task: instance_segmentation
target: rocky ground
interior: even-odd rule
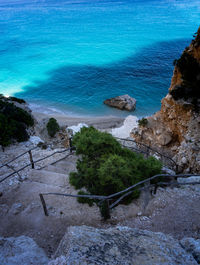
[[[49,265],[56,265],[58,264],[63,265],[67,264],[70,265],[95,264],[99,265],[108,264],[116,265],[120,264],[127,265],[153,265],[161,265],[159,264],[174,265],[178,264],[185,265],[193,265],[198,264],[197,262],[200,252],[197,246],[199,242],[186,238],[180,242],[169,236],[162,233],[154,233],[149,231],[120,226],[114,228],[104,229],[95,229],[91,227],[82,226],[84,227],[70,227],[63,238],[55,254],[56,260],[49,262]],[[193,245],[193,251],[189,251],[188,247]]]
[[[45,131],[41,129],[47,120],[46,118],[37,121],[37,131],[41,138],[48,144],[37,146],[40,139],[32,135],[28,142],[17,144],[7,147],[5,152],[0,151],[0,161],[1,165],[32,148],[35,148],[32,152],[33,160],[37,160],[57,152],[54,156],[50,157],[35,164],[35,168],[28,167],[4,181],[0,185],[0,255],[8,256],[8,259],[0,262],[2,264],[8,264],[10,252],[16,249],[17,264],[30,264],[30,260],[38,261],[34,257],[39,255],[41,262],[32,264],[46,264],[54,254],[67,229],[72,226],[89,226],[94,228],[115,229],[116,226],[125,226],[130,228],[145,229],[155,232],[161,232],[170,235],[179,240],[186,236],[196,239],[200,238],[200,207],[199,203],[200,195],[200,188],[198,185],[194,186],[186,186],[179,188],[159,188],[155,196],[148,190],[143,191],[139,199],[128,205],[120,205],[113,209],[111,213],[111,219],[106,221],[102,220],[97,206],[90,207],[85,204],[79,204],[75,198],[69,198],[57,196],[45,196],[49,216],[45,216],[43,210],[39,196],[40,193],[48,192],[52,192],[74,194],[78,194],[69,183],[69,172],[76,170],[76,163],[77,157],[74,155],[70,155],[68,151],[62,152],[66,149],[59,144],[62,137],[62,146],[65,142],[67,147],[68,135],[63,134],[53,140],[49,139]],[[26,154],[10,164],[10,167],[6,167],[0,168],[0,177],[1,179],[16,170],[30,163],[29,156],[30,155]],[[23,250],[26,245],[31,245],[33,251],[28,252]],[[63,263],[59,260],[56,264],[65,264],[66,257],[63,257]],[[102,130],[109,130],[108,125],[104,124]],[[117,119],[115,125],[119,125]],[[72,262],[66,264],[76,264]],[[37,246],[32,240],[36,241]]]
[[[200,238],[200,188],[198,185],[194,186],[186,186],[178,188],[159,188],[156,194],[152,195],[149,191],[144,191],[139,199],[129,205],[121,205],[112,210],[111,215],[111,219],[107,221],[103,221],[96,206],[90,207],[86,205],[79,204],[75,198],[67,198],[55,196],[51,196],[44,198],[46,199],[49,216],[45,216],[42,207],[39,197],[39,193],[46,192],[56,192],[76,194],[76,191],[69,185],[68,178],[69,172],[75,170],[76,156],[71,156],[51,165],[55,158],[49,158],[37,165],[37,169],[28,168],[21,173],[21,179],[16,175],[1,185],[0,210],[0,235],[3,237],[15,237],[23,235],[33,238],[39,246],[43,248],[49,258],[54,253],[60,241],[64,235],[67,227],[75,225],[84,225],[101,228],[110,228],[117,225],[126,226],[134,228],[146,229],[150,231],[161,232],[171,235],[178,240],[187,237]],[[13,146],[8,148],[6,153],[1,152],[1,163],[5,162],[13,156],[33,146],[30,142],[26,145],[20,144],[16,145],[13,153]],[[40,157],[50,154],[55,151],[50,149],[44,150],[38,147],[33,151],[33,156]],[[18,168],[25,164],[24,158],[20,158],[14,166]],[[67,154],[58,154],[56,160]],[[8,169],[2,169],[6,175]],[[42,165],[43,169],[39,170]]]

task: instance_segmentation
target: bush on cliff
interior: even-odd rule
[[[179,59],[174,61],[174,65],[178,68],[182,76],[182,83],[174,88],[174,89],[170,91],[170,93],[175,100],[183,99],[188,102],[194,105],[194,110],[199,111],[200,111],[200,78],[199,80],[200,72],[200,64],[198,61],[191,52],[189,48],[186,48],[185,50]],[[192,42],[193,46],[197,49],[200,45],[200,27],[198,31],[195,35],[195,38]]]
[[[56,119],[52,118],[50,118],[47,124],[47,129],[49,136],[54,137],[56,133],[57,132],[58,132],[60,128],[58,123],[57,123]]]
[[[138,120],[138,124],[140,127],[144,127],[147,126],[148,122],[149,121],[145,118],[140,119]]]
[[[1,96],[0,101],[0,144],[3,148],[9,145],[13,140],[17,140],[19,142],[25,141],[29,138],[28,134],[26,130],[28,126],[33,126],[34,122],[33,118],[32,117],[29,113],[22,109],[17,107],[12,103],[5,100],[3,96]]]
[[[84,128],[74,136],[73,143],[76,147],[76,154],[82,156],[77,162],[77,172],[70,173],[70,183],[77,189],[85,188],[88,194],[99,195],[104,195],[106,196],[122,190],[138,182],[161,172],[161,162],[152,157],[146,159],[141,155],[135,153],[126,148],[122,148],[118,141],[111,135],[107,133],[99,131],[92,127]],[[140,194],[139,190],[135,190],[132,194],[127,197],[123,202],[124,203],[130,202],[133,198],[137,198]],[[88,202],[88,200],[80,199],[78,200],[81,202]],[[103,213],[105,209],[101,211]]]

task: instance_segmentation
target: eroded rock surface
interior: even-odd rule
[[[106,229],[97,229],[85,226],[77,226],[73,227],[69,227],[57,250],[55,257],[57,259],[48,263],[51,265],[56,265],[60,260],[60,264],[75,265],[97,264],[98,265],[109,264],[116,265],[120,264],[127,265],[146,265],[159,264],[174,265],[178,264],[185,265],[195,265],[197,263],[191,254],[186,252],[181,246],[178,241],[173,238],[162,233],[156,233],[148,231],[125,227],[120,226],[118,227]]]
[[[183,248],[188,252],[192,254],[195,259],[198,263],[199,265],[200,263],[200,239],[188,238],[183,238],[180,242]]]
[[[0,237],[0,264],[3,265],[31,265],[29,264],[36,265],[45,265],[48,263],[48,259],[42,249],[38,247],[34,240],[29,237],[25,236],[21,236],[19,237],[14,237],[6,238]]]
[[[136,100],[128,95],[121,95],[123,96],[118,96],[113,98],[107,99],[104,101],[104,104],[109,105],[109,106],[117,108],[121,110],[126,110],[130,111],[135,109],[136,105]]]

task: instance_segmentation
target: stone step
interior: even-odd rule
[[[76,162],[78,158],[76,155],[71,155],[66,158],[64,159],[66,160],[61,160],[60,162],[64,161],[73,162],[71,163],[76,163]]]
[[[68,173],[76,171],[76,163],[75,161],[73,162],[65,161],[61,161],[53,165],[60,169],[64,170],[66,173],[66,174],[70,174]]]
[[[68,185],[68,176],[67,174],[63,174],[49,171],[45,170],[32,170],[30,180],[41,183],[53,185],[63,187],[67,185]]]
[[[66,176],[67,173],[65,172],[67,171],[58,166],[54,165],[48,165],[48,166],[44,168],[44,170],[56,173],[65,174]]]

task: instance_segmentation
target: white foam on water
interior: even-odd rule
[[[124,121],[123,125],[121,127],[117,128],[111,130],[111,134],[116,137],[122,138],[126,138],[130,137],[130,133],[132,130],[133,129],[137,127],[138,125],[138,118],[136,116],[130,115],[129,116],[128,115]]]

